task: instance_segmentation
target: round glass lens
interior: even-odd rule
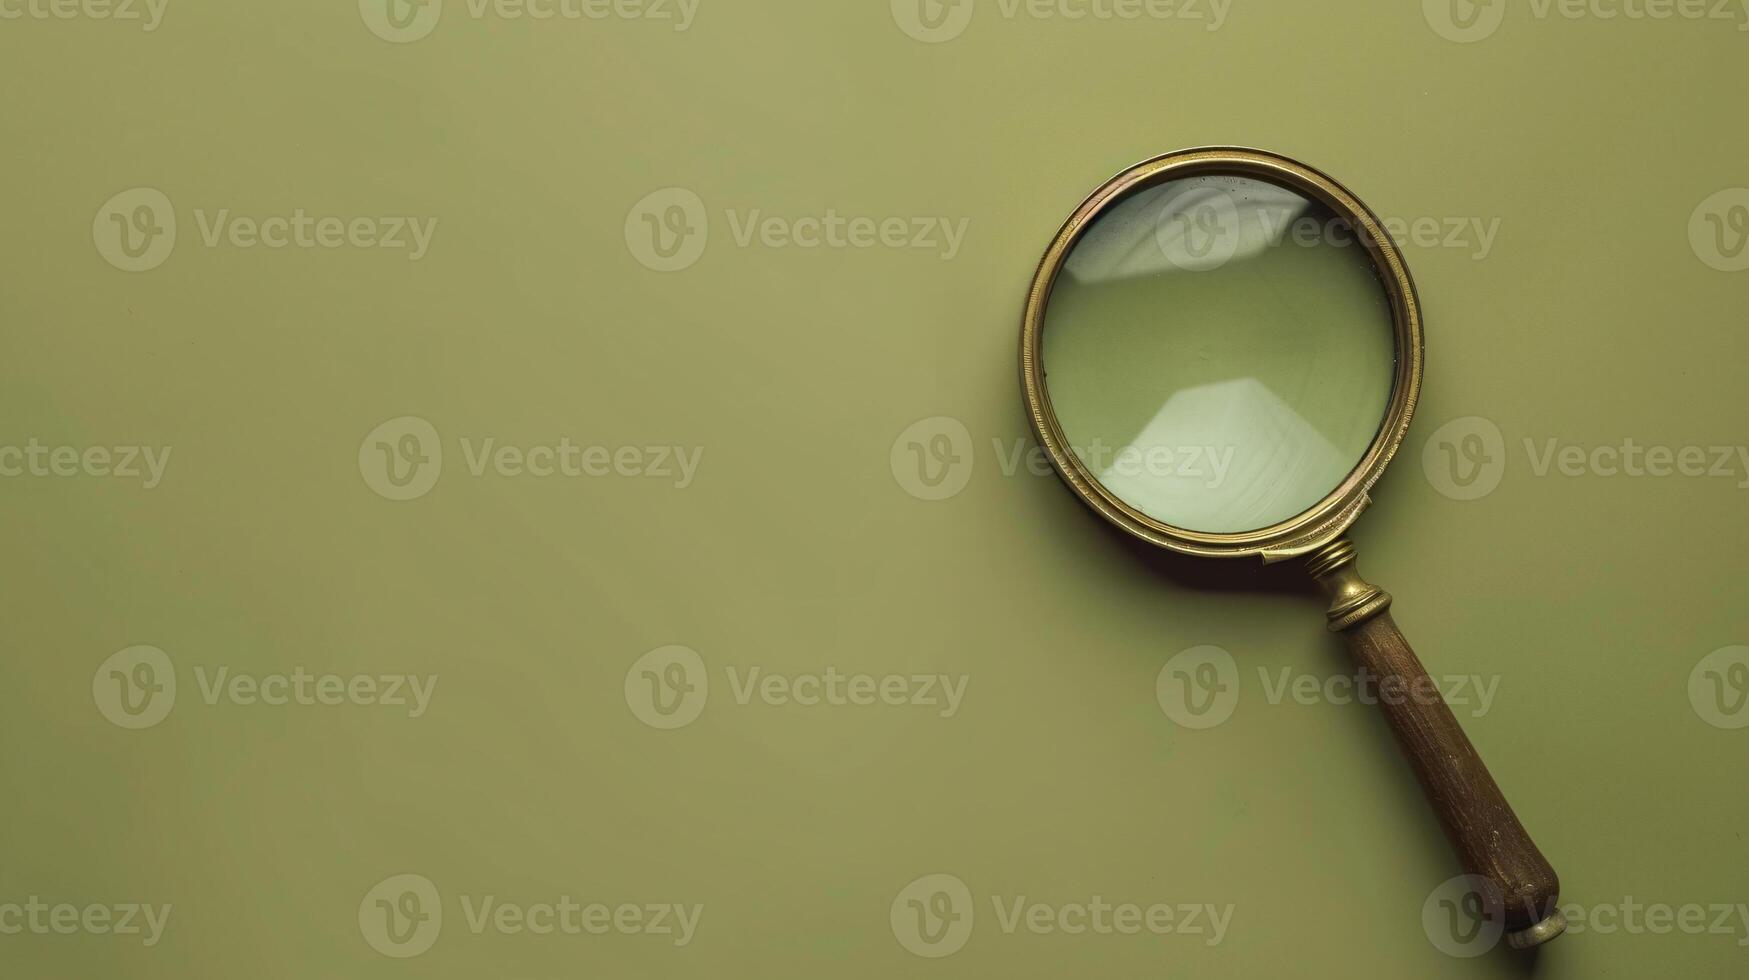
[[[1296,517],[1327,497],[1360,462],[1383,423],[1394,383],[1395,347],[1391,303],[1368,252],[1355,230],[1324,205],[1286,187],[1234,175],[1178,179],[1131,193],[1104,209],[1074,245],[1054,283],[1042,329],[1045,387],[1069,447],[1104,487],[1135,510],[1172,527],[1202,533],[1240,533],[1267,528]]]

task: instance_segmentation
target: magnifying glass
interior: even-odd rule
[[[1022,383],[1031,421],[1058,474],[1078,497],[1108,521],[1145,542],[1195,557],[1300,560],[1329,597],[1328,627],[1345,637],[1355,660],[1377,681],[1378,701],[1487,912],[1517,949],[1535,946],[1563,932],[1556,874],[1528,835],[1388,612],[1392,597],[1358,575],[1353,545],[1344,537],[1406,434],[1423,377],[1423,324],[1415,288],[1401,254],[1373,212],[1334,179],[1302,163],[1256,149],[1208,148],[1168,154],[1132,167],[1100,187],[1070,216],[1043,256],[1026,303],[1022,337]]]

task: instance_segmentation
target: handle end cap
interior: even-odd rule
[[[1528,949],[1542,944],[1557,937],[1567,929],[1567,922],[1561,912],[1557,909],[1548,916],[1531,926],[1521,930],[1507,934],[1508,944],[1515,949]]]

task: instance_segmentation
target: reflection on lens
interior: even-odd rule
[[[1238,533],[1270,527],[1303,513],[1331,493],[1358,464],[1380,428],[1391,394],[1395,351],[1391,307],[1367,251],[1351,228],[1321,204],[1281,186],[1241,177],[1206,176],[1173,181],[1133,193],[1107,208],[1078,240],[1056,280],[1046,312],[1041,345],[1046,387],[1068,443],[1102,485],[1134,509],[1172,527],[1207,533]]]

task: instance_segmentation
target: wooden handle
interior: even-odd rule
[[[1358,665],[1377,679],[1380,706],[1435,811],[1465,873],[1485,880],[1499,891],[1482,897],[1487,904],[1498,903],[1509,943],[1519,949],[1551,940],[1566,928],[1558,908],[1559,882],[1555,872],[1530,838],[1389,613],[1391,596],[1365,582],[1354,568],[1354,547],[1341,539],[1313,554],[1307,568],[1330,595],[1329,629],[1344,635]]]

